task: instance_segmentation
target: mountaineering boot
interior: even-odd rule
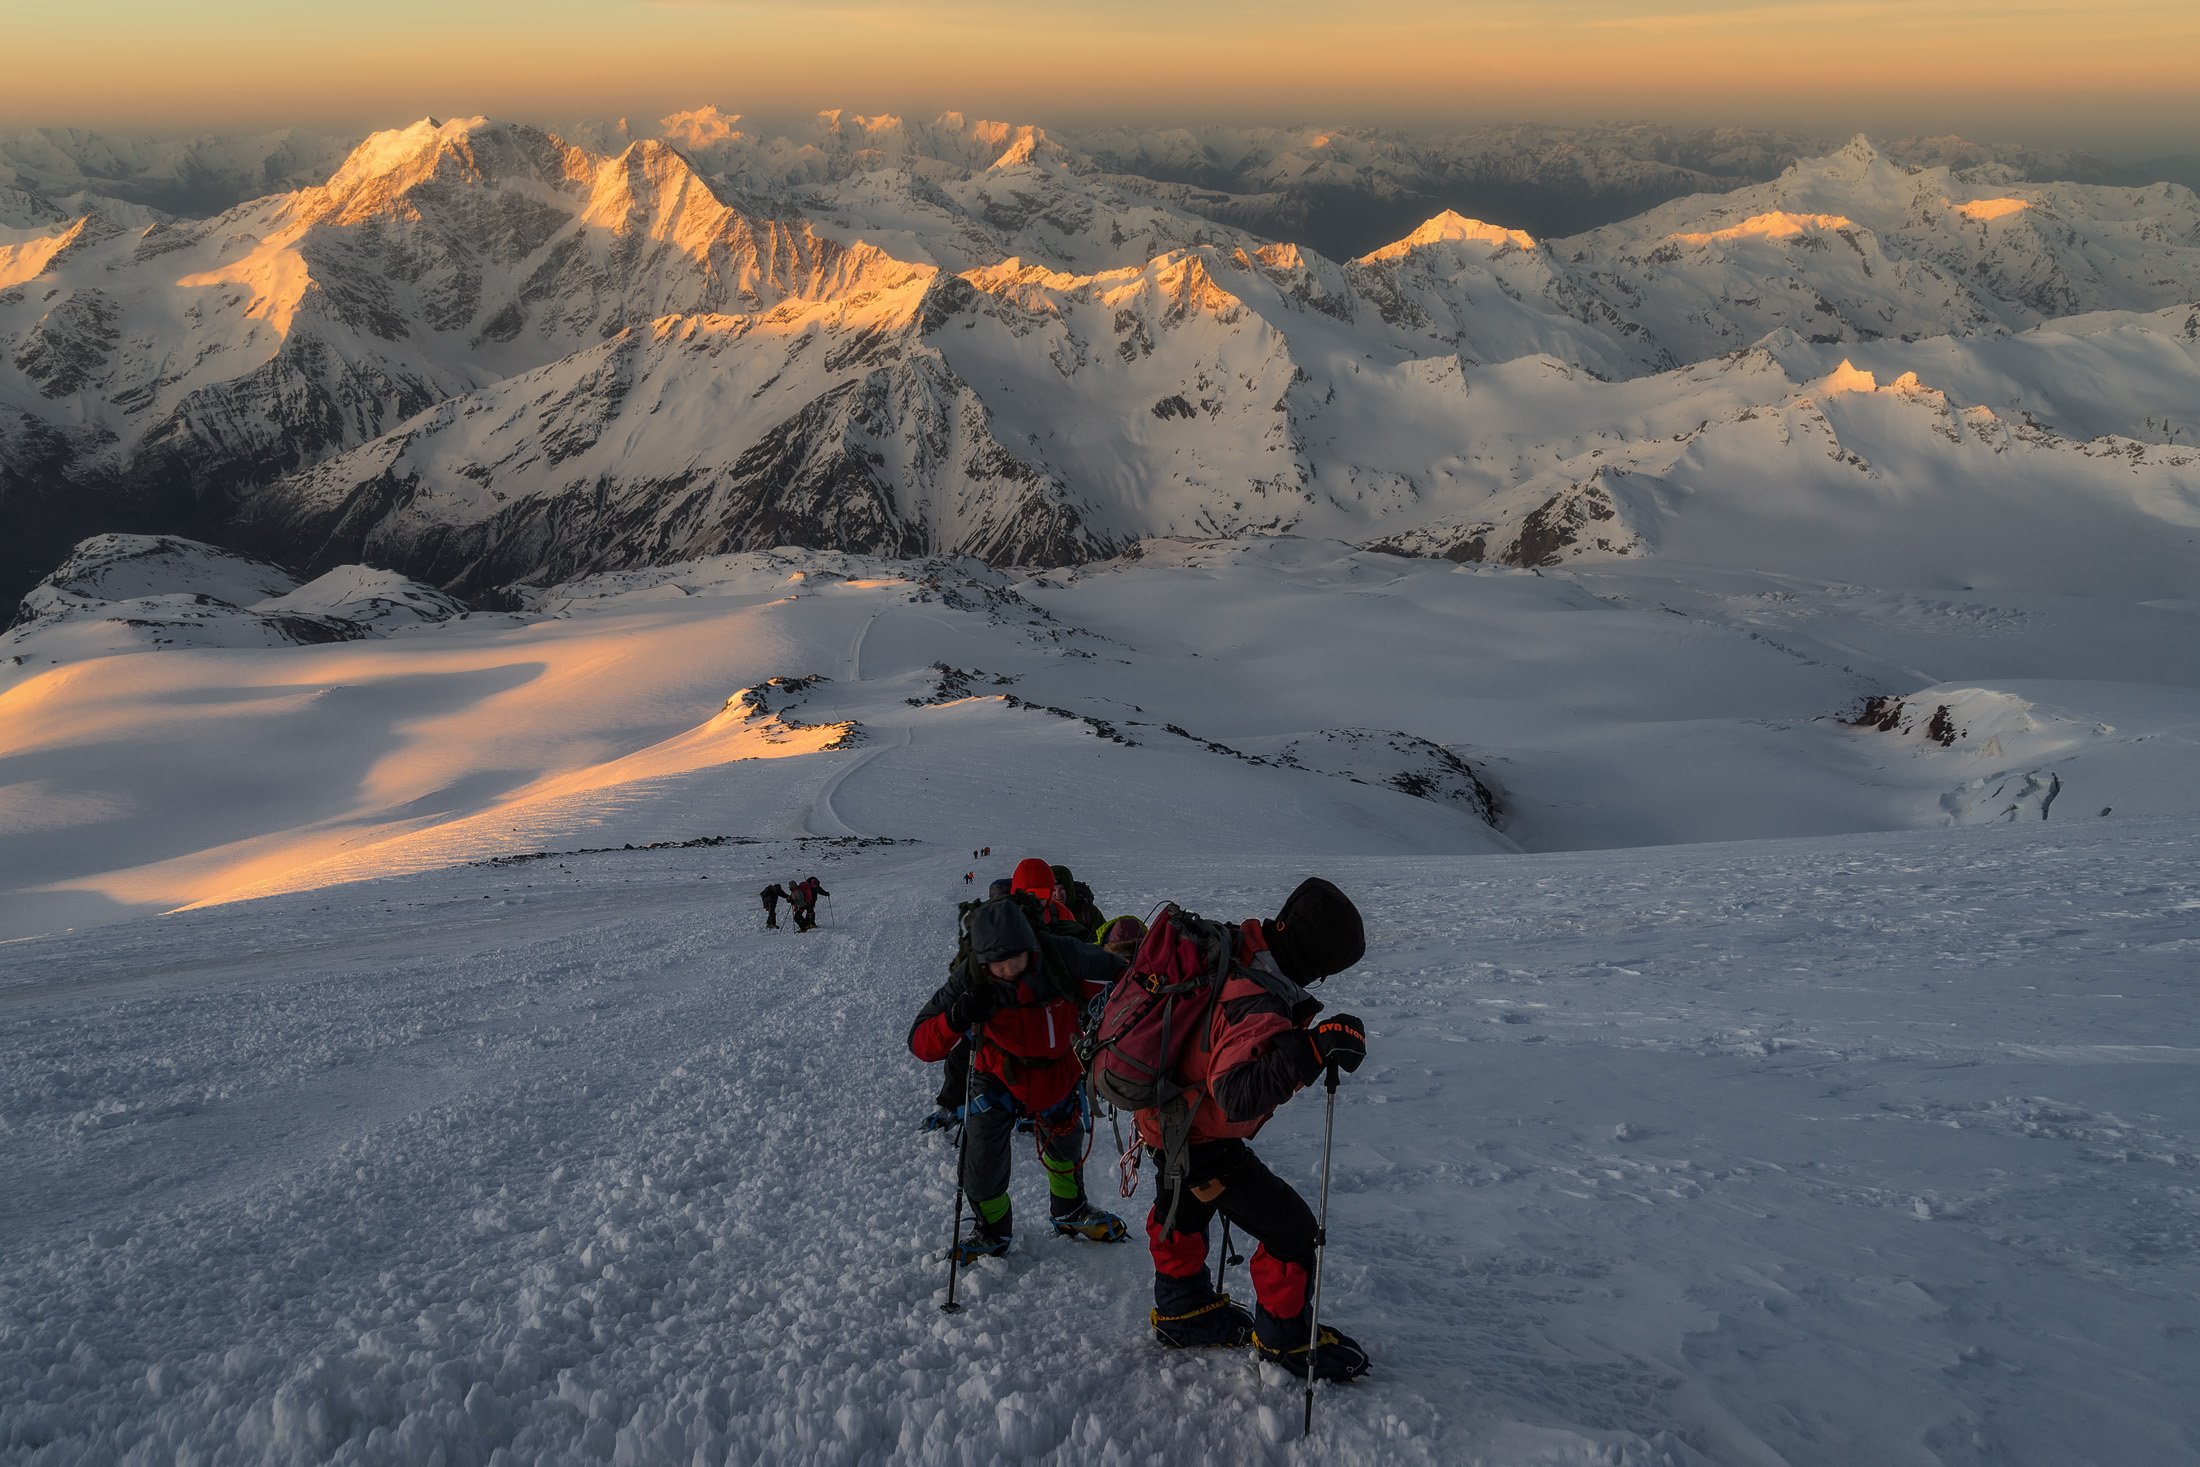
[[[963,1265],[980,1258],[1000,1256],[1008,1252],[1013,1234],[1013,1213],[1008,1196],[1004,1195],[998,1198],[977,1203],[971,1231],[953,1245],[949,1258]]]
[[[1127,1238],[1127,1230],[1121,1218],[1083,1201],[1074,1209],[1053,1214],[1051,1219],[1057,1234],[1099,1242],[1117,1242]]]
[[[967,1265],[980,1258],[1003,1256],[1009,1251],[1011,1240],[1010,1235],[990,1233],[981,1228],[967,1235],[956,1243],[948,1256],[957,1263]]]
[[[1164,1316],[1157,1307],[1149,1313],[1156,1341],[1165,1347],[1179,1348],[1234,1347],[1245,1345],[1251,1338],[1253,1325],[1251,1315],[1224,1295],[1209,1303],[1180,1314]]]
[[[1310,1363],[1313,1379],[1345,1382],[1364,1374],[1370,1367],[1369,1356],[1354,1340],[1323,1325],[1318,1346],[1311,1349],[1304,1345],[1291,1349],[1277,1349],[1265,1344],[1256,1329],[1250,1336],[1258,1357],[1302,1378],[1308,1376]]]

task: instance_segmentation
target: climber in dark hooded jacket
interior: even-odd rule
[[[942,1081],[935,1096],[933,1110],[920,1122],[920,1130],[936,1132],[962,1123],[966,1101],[969,1065],[968,1040],[959,1040],[942,1064]],[[1012,884],[1009,878],[997,878],[989,884],[986,900],[1004,899],[1012,894]]]
[[[1057,1233],[1097,1241],[1118,1241],[1127,1235],[1121,1219],[1090,1204],[1082,1184],[1082,1157],[1090,1122],[1085,1110],[1081,1067],[1073,1049],[1086,1005],[1125,971],[1123,961],[1090,944],[1035,931],[1014,898],[985,901],[968,918],[969,953],[919,1012],[909,1035],[910,1050],[927,1064],[942,1061],[966,1035],[972,1043],[970,1087],[965,1109],[962,1183],[976,1210],[974,1231],[955,1245],[963,1261],[1006,1253],[1013,1230],[1009,1185],[1012,1134],[1020,1116],[1033,1118],[1050,1191],[1050,1219]]]

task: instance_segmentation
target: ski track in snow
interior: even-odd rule
[[[0,1459],[38,1463],[148,1461],[1447,1462],[1535,1463],[2176,1462],[2200,1452],[2200,1116],[2189,1000],[2200,932],[2200,826],[2161,819],[2075,833],[2034,827],[1498,859],[1347,858],[1324,863],[1372,912],[1370,961],[1321,996],[1369,1020],[1371,1060],[1341,1091],[1325,1310],[1374,1351],[1376,1374],[1319,1398],[1315,1448],[1297,1447],[1297,1388],[1230,1354],[1165,1355],[1146,1342],[1147,1254],[1037,1237],[967,1274],[966,1314],[940,1315],[953,1142],[913,1131],[934,1080],[902,1047],[908,1021],[946,960],[961,852],[740,847],[577,856],[392,879],[10,945],[0,996]],[[1217,914],[1267,910],[1300,872],[1288,859],[1091,861],[1061,850],[1119,911],[1172,895]],[[803,862],[840,897],[819,933],[763,932],[753,891]],[[1322,1117],[1318,1090],[1285,1108],[1258,1146],[1311,1196]],[[1018,1156],[1018,1214],[1044,1216],[1040,1171]],[[1086,1173],[1098,1201],[1115,1191],[1104,1123]]]
[[[891,731],[891,741],[861,752],[847,761],[823,782],[804,822],[805,833],[815,836],[838,837],[859,837],[876,833],[857,830],[841,816],[833,801],[837,791],[853,776],[890,750],[905,748],[913,741],[913,731],[905,727]]]

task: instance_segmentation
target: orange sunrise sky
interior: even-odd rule
[[[183,6],[164,0],[115,0],[114,4],[11,7],[0,127],[67,126],[162,133],[234,128],[391,126],[425,114],[481,113],[542,122],[663,112],[708,103],[756,116],[785,116],[830,105],[928,115],[946,108],[1039,122],[1345,121],[1440,127],[1509,120],[1565,122],[1622,117],[1780,125],[1826,132],[1946,132],[2136,155],[2200,151],[2200,5],[2187,0],[2103,0],[2091,5],[2014,0],[1890,0],[1498,3],[1403,0],[1357,7],[1284,0],[1184,4],[1137,0],[1105,7],[994,0],[885,4],[870,0],[408,0],[312,7],[262,0]]]

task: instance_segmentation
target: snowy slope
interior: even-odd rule
[[[0,718],[13,764],[0,838],[7,934],[472,860],[538,846],[743,835],[885,835],[979,845],[977,823],[1015,813],[1024,828],[1127,846],[1155,825],[1185,824],[1192,849],[1224,849],[1280,831],[1312,850],[1511,850],[1472,801],[1471,753],[1332,705],[1262,729],[1297,742],[1265,753],[1232,748],[1201,727],[1217,715],[1197,667],[1156,666],[1151,710],[1098,697],[1080,670],[1136,654],[1055,619],[975,564],[844,562],[785,554],[733,558],[680,578],[581,583],[524,614],[460,617],[398,637],[354,614],[341,644],[260,651],[299,617],[283,610],[339,575],[246,610],[190,608],[188,634],[129,641],[108,629],[183,596],[29,623],[10,634]],[[150,643],[169,648],[146,656],[102,655]],[[1180,789],[1201,789],[1198,807],[1184,808]],[[1372,740],[1364,755],[1323,752]]]
[[[1845,361],[1889,381],[1912,371],[1959,402],[1988,408],[2008,420],[2032,423],[2080,440],[2114,437],[2188,447],[2200,442],[2200,423],[2191,406],[2200,399],[2200,305],[2182,305],[2155,312],[2106,311],[2065,317],[2021,333],[1937,337],[1912,343],[1814,344],[1778,332],[1764,344],[1799,381],[1828,374]]]
[[[914,1133],[934,1080],[899,1045],[948,948],[965,851],[778,843],[553,858],[345,888],[13,946],[0,1001],[0,1168],[42,1183],[0,1193],[0,1451],[52,1463],[233,1454],[272,1459],[841,1462],[1299,1462],[1297,1390],[1230,1355],[1166,1356],[1145,1341],[1146,1253],[1033,1238],[965,1275],[963,1315],[940,1315],[953,1145]],[[1323,1309],[1375,1355],[1366,1381],[1320,1395],[1313,1453],[1335,1463],[1735,1464],[2176,1462],[2194,1439],[2195,1033],[2182,1016],[2200,908],[2191,820],[2069,831],[2050,826],[1494,861],[1092,851],[988,828],[1000,869],[1026,848],[1071,861],[1115,910],[1174,896],[1224,914],[1267,910],[1309,866],[1336,878],[1370,910],[1370,959],[1320,995],[1367,1018],[1371,1059],[1340,1091]],[[762,933],[752,892],[814,869],[835,896],[819,934]],[[1301,1095],[1258,1141],[1279,1174],[1312,1190],[1322,1133],[1319,1095]],[[1114,1194],[1105,1125],[1086,1173],[1103,1202]],[[1014,1179],[1020,1214],[1040,1205],[1028,1157]]]
[[[0,934],[20,935],[507,854],[716,837],[887,836],[971,849],[1009,817],[1033,839],[1133,850],[1165,831],[1181,850],[1221,852],[1252,842],[1337,854],[1557,849],[1924,827],[1999,819],[2065,823],[2200,810],[2200,660],[2190,600],[2149,604],[2014,585],[1920,595],[1738,571],[1672,574],[1647,561],[1568,577],[1397,558],[1326,541],[1144,541],[1136,555],[1066,575],[993,572],[973,561],[892,561],[781,550],[608,575],[528,594],[518,612],[456,614],[356,567],[269,599],[205,596],[207,556],[163,594],[142,554],[114,604],[83,596],[10,632],[0,668],[0,727],[10,779],[0,794]],[[1912,726],[1949,701],[1968,736],[1944,746],[1854,723],[1870,698],[1907,700]]]

